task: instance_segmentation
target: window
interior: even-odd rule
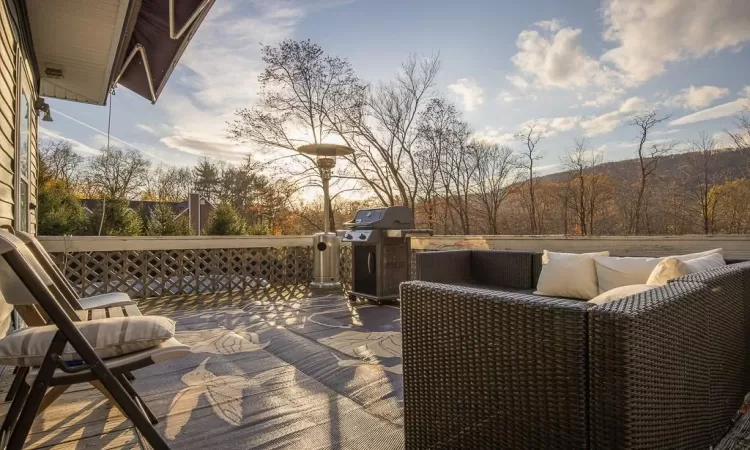
[[[19,110],[19,128],[17,149],[16,176],[17,181],[16,190],[16,216],[15,227],[21,231],[29,231],[29,197],[30,159],[32,113],[34,114],[31,104],[28,83],[23,70],[20,70],[19,84],[22,88],[19,97],[20,101]]]

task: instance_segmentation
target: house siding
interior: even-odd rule
[[[17,104],[17,54],[18,42],[14,35],[5,1],[0,9],[0,225],[14,225],[14,185],[15,139]]]
[[[24,81],[18,77],[23,77],[30,89],[30,102],[32,106],[38,97],[37,79],[27,56],[22,50],[19,39],[20,31],[12,19],[8,9],[8,2],[4,2],[0,8],[0,225],[16,225],[16,187],[18,181],[15,176],[16,170],[16,143],[18,139],[19,84]],[[29,231],[33,233],[37,232],[37,219],[38,191],[37,187],[38,169],[38,144],[39,128],[37,112],[32,111],[30,115],[29,162],[30,172],[28,178],[29,186],[28,201],[30,206],[29,217]],[[19,52],[21,52],[21,63],[19,68]]]

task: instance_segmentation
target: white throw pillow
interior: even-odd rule
[[[594,258],[595,262],[599,288],[599,293],[603,293],[610,290],[623,286],[642,284],[646,283],[650,275],[663,258],[627,257],[602,257],[598,256]]]
[[[545,249],[542,258],[543,266],[539,278],[535,294],[539,295],[548,296],[576,298],[588,300],[596,296],[598,292],[597,274],[593,256],[607,256],[610,252],[587,253],[581,254],[549,252]]]
[[[685,262],[688,269],[688,273],[693,273],[708,270],[719,267],[722,267],[726,265],[726,263],[722,255],[717,253],[713,253],[705,256],[689,260]]]
[[[694,253],[690,254],[669,256],[669,257],[673,257],[678,259],[682,261],[687,261],[707,256],[717,254],[723,257],[723,248],[717,248],[715,249],[709,250],[702,252]]]
[[[633,285],[621,286],[605,292],[590,300],[589,303],[601,305],[617,300],[649,290],[660,287],[656,285],[644,284]]]
[[[668,257],[659,262],[650,275],[646,283],[649,285],[664,285],[674,279],[691,273],[688,264],[674,257]]]
[[[714,265],[719,257],[723,262],[723,248],[718,248],[707,251],[689,254],[664,257],[595,257],[597,274],[599,287],[599,294],[618,287],[639,284],[648,284],[648,280],[651,274],[659,263],[667,258],[675,258],[681,261],[686,262],[701,258],[711,257]]]

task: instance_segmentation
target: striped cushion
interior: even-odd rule
[[[91,320],[87,322],[75,322],[76,326],[102,359],[120,356],[154,347],[173,337],[175,330],[175,322],[168,318],[157,316],[134,316]],[[24,328],[13,333],[0,340],[0,365],[23,366],[40,366],[58,328],[54,325]],[[74,361],[82,359],[68,343],[61,358],[66,361]]]

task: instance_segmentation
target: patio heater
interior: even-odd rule
[[[311,286],[315,288],[328,289],[342,288],[339,279],[339,259],[340,239],[335,232],[331,232],[329,219],[330,213],[330,202],[329,187],[332,171],[336,163],[336,157],[351,154],[355,151],[346,146],[331,144],[313,144],[300,147],[296,150],[301,153],[315,156],[317,167],[321,175],[324,198],[324,231],[313,235],[313,279]]]

